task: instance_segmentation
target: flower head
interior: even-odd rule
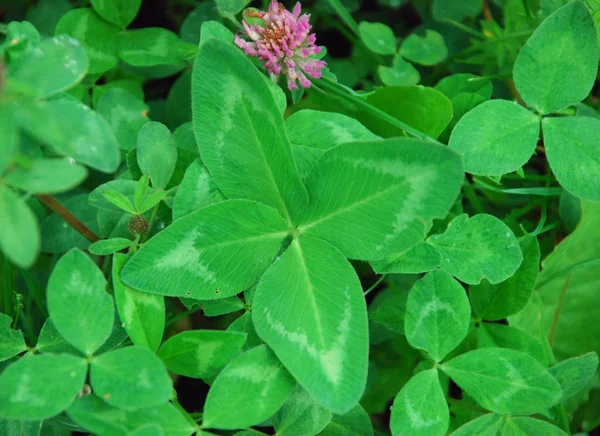
[[[309,57],[321,52],[321,47],[315,46],[316,34],[310,33],[309,14],[301,14],[301,3],[297,3],[291,12],[276,0],[272,0],[267,13],[263,11],[246,13],[248,16],[262,19],[262,26],[257,24],[248,24],[244,19],[243,24],[246,34],[252,41],[246,41],[236,34],[235,41],[236,45],[245,51],[247,55],[257,57],[264,62],[263,67],[273,74],[278,75],[283,72],[288,78],[288,86],[290,90],[298,88],[296,80],[305,88],[309,88],[312,84],[306,75],[313,78],[321,78],[326,62]]]

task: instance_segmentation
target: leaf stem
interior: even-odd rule
[[[3,258],[3,273],[4,301],[4,313],[12,318],[11,313],[12,299],[13,277],[13,269],[11,263],[5,255]]]
[[[151,232],[152,228],[153,225],[157,215],[159,204],[160,206],[160,201],[154,206],[153,211],[151,217],[148,224],[148,231],[141,237],[140,242],[141,243],[145,242]]]
[[[35,195],[39,200],[50,209],[66,221],[70,226],[81,234],[92,243],[102,239],[98,236],[76,217],[57,200],[50,195]]]
[[[566,296],[567,291],[572,275],[572,270],[567,276],[566,280],[561,293],[557,307],[555,311],[553,322],[549,335],[549,342],[551,346],[553,346],[556,332],[558,327],[560,316]]]
[[[386,278],[387,274],[383,274],[371,287],[364,292],[364,296],[366,296],[372,291]]]

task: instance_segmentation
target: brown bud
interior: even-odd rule
[[[141,235],[146,233],[149,229],[149,222],[144,217],[140,215],[135,215],[137,216],[132,217],[128,225],[128,229],[135,235]]]

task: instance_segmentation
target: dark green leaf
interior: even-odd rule
[[[367,48],[375,53],[385,55],[393,55],[396,50],[396,43],[394,34],[391,28],[383,23],[372,22],[361,22],[358,29],[361,38]]]
[[[183,179],[175,196],[173,207],[173,219],[175,220],[212,204],[225,200],[224,196],[220,192],[207,170],[200,159],[196,159],[187,169]]]
[[[272,418],[274,426],[278,435],[284,436],[297,435],[315,435],[320,433],[328,424],[332,418],[332,414],[330,411],[316,403],[314,399],[300,386],[296,384],[296,387],[288,397],[283,405],[276,414]]]
[[[598,368],[598,356],[596,352],[591,352],[581,356],[565,360],[554,366],[549,369],[550,372],[560,384],[562,391],[562,401],[569,399],[581,391],[587,386],[594,375],[595,375]]]
[[[96,12],[107,21],[122,28],[126,28],[133,20],[136,16],[143,0],[91,0],[91,3]]]

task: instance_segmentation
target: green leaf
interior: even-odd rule
[[[139,210],[148,192],[149,182],[149,175],[142,175],[138,181],[134,193],[134,206],[136,210]],[[136,164],[137,162],[137,154],[136,156]],[[128,168],[129,166],[129,158],[128,160]]]
[[[220,18],[215,4],[211,2],[212,3],[201,3],[197,5],[195,9],[190,12],[186,17],[180,27],[180,36],[185,42],[198,45],[200,41],[201,32],[201,28],[204,23],[213,20],[219,20]]]
[[[96,255],[103,256],[110,255],[116,253],[129,247],[134,243],[130,240],[125,238],[110,238],[112,239],[101,240],[94,243],[89,246],[89,252]]]
[[[288,397],[283,405],[272,418],[277,434],[282,436],[289,435],[314,435],[318,434],[328,425],[332,418],[332,414],[329,410],[318,404],[315,401],[302,387],[296,384],[296,387]]]
[[[211,38],[215,38],[228,43],[232,43],[234,39],[234,34],[226,27],[222,24],[216,21],[208,21],[203,23],[201,27],[200,40],[200,45],[206,41]],[[277,88],[279,87],[275,85]]]
[[[215,203],[221,202],[225,199],[214,182],[200,158],[196,159],[187,169],[181,183],[175,196],[173,207],[173,219],[175,220]]]
[[[254,348],[242,354],[232,361],[216,378],[209,391],[204,408],[203,425],[206,428],[233,429],[249,427],[260,423],[270,417],[279,409],[294,386],[295,382],[270,349],[263,345]],[[240,409],[239,404],[252,405]]]
[[[67,408],[73,401],[83,385],[87,370],[87,364],[85,360],[75,356],[46,354],[44,355],[31,355],[20,359],[6,368],[0,376],[0,416],[7,419],[30,421],[42,420],[52,417]]]
[[[101,74],[114,68],[118,64],[117,49],[119,27],[112,25],[101,18],[90,8],[79,8],[71,11],[62,16],[56,27],[56,35],[66,34],[82,42],[89,59],[89,74]]]
[[[246,333],[247,337],[246,342],[242,348],[242,352],[252,348],[264,343],[258,336],[254,327],[251,316],[251,312],[246,312],[241,316],[233,322],[230,325],[227,329],[227,331]]]
[[[19,330],[14,330],[10,328],[12,320],[7,314],[0,313],[0,336],[2,340],[0,343],[0,362],[4,361],[26,350],[27,346],[24,340],[23,333]]]
[[[437,270],[417,281],[409,293],[406,308],[405,329],[407,341],[415,348],[425,350],[435,361],[440,362],[451,351],[459,345],[466,336],[469,328],[471,310],[465,290],[450,274]]]
[[[501,431],[501,436],[526,436],[533,435],[556,436],[565,436],[568,434],[559,428],[547,422],[537,419],[525,417],[507,417],[505,424]]]
[[[408,434],[418,436],[441,436],[445,435],[449,425],[449,412],[444,393],[440,384],[437,369],[430,369],[416,374],[402,389],[395,398],[392,407],[390,424],[392,435],[399,435]]]
[[[391,86],[378,88],[365,98],[368,103],[416,129],[436,139],[444,130],[452,118],[453,113],[452,104],[448,98],[440,92],[432,88],[420,86]],[[369,113],[362,111],[357,114],[357,119],[373,132],[385,138],[401,136],[405,136],[404,131],[379,118],[373,116]]]
[[[226,16],[235,15],[243,9],[251,0],[216,0],[217,9],[221,15]]]
[[[37,221],[35,216],[24,200],[17,195],[9,188],[6,185],[0,184],[0,223],[0,247],[8,259],[21,268],[28,268],[35,262],[40,248],[40,234]]]
[[[539,136],[539,119],[535,114],[515,103],[504,100],[491,100],[477,106],[461,118],[456,125],[450,137],[449,146],[458,152],[463,158],[466,171],[478,175],[498,176],[515,171],[523,166],[534,153]]]
[[[41,142],[51,146],[58,154],[72,158],[94,169],[107,173],[115,172],[119,165],[120,159],[117,142],[110,126],[103,118],[86,106],[76,101],[69,99],[62,99],[49,101],[23,102],[16,108],[17,118],[21,127]]]
[[[171,398],[173,393],[172,382],[165,367],[160,360],[149,349],[133,345],[115,350],[94,358],[90,366],[90,382],[94,392],[112,406],[126,410],[132,410],[149,407],[158,406],[167,402]]]
[[[7,173],[4,179],[8,184],[18,189],[31,193],[53,194],[70,190],[81,183],[87,176],[87,170],[83,167],[76,164],[70,159],[57,159],[37,159],[32,161],[30,168],[18,167]]]
[[[254,297],[252,315],[257,333],[271,348],[302,387],[308,391],[319,403],[336,413],[345,413],[356,405],[364,390],[367,372],[368,339],[366,307],[360,283],[352,266],[334,247],[317,238],[303,237],[294,240],[288,248],[265,274],[259,283]]]
[[[167,436],[188,436],[194,432],[194,428],[180,412],[170,402],[152,407],[133,410],[124,410],[112,407],[95,394],[84,396],[75,401],[67,410],[67,415],[76,423],[89,431],[102,436],[124,435],[150,422],[158,425]]]
[[[480,77],[472,74],[462,73],[461,73],[448,76],[441,79],[435,87],[435,89],[441,92],[449,98],[452,99],[462,94],[476,94],[481,96],[484,100],[488,100],[492,97],[493,87],[491,82],[489,79]]]
[[[301,175],[306,175],[320,157],[328,150],[342,143],[361,140],[375,140],[379,138],[354,119],[342,114],[305,109],[296,112],[287,118],[285,124],[292,146],[298,168]]]
[[[482,3],[478,0],[434,0],[433,3],[433,10],[432,10],[434,19],[440,21],[450,20],[457,21],[461,21],[465,18],[470,17],[474,17],[480,13],[482,8]]]
[[[406,304],[408,296],[408,290],[398,290],[394,288],[387,288],[377,293],[375,297],[369,306],[369,320],[385,327],[391,331],[399,334],[404,335],[404,324],[406,309]],[[372,328],[370,333],[374,333]]]
[[[47,318],[43,325],[39,335],[35,349],[41,353],[70,354],[80,356],[85,356],[81,352],[74,347],[65,340],[56,329],[50,318]]]
[[[600,352],[600,324],[594,321],[600,316],[600,307],[597,303],[597,291],[600,285],[600,277],[597,272],[600,261],[600,230],[597,224],[600,219],[600,204],[582,201],[582,220],[574,232],[561,242],[543,262],[542,269],[537,281],[536,288],[542,300],[542,311],[530,300],[530,304],[511,321],[512,324],[526,331],[534,331],[541,323],[545,332],[544,337],[553,331],[553,349],[556,359],[560,360],[580,355],[590,351]]]
[[[112,180],[96,187],[89,196],[89,203],[95,207],[100,209],[104,209],[115,212],[123,213],[123,210],[104,197],[105,192],[117,192],[125,197],[125,198],[129,204],[128,208],[134,208],[130,205],[135,201],[134,199],[137,183],[131,180],[119,179],[115,180]],[[153,188],[148,188],[148,194],[151,195],[156,192]]]
[[[73,249],[59,259],[50,276],[47,290],[48,310],[53,323],[60,334],[69,342],[86,355],[94,353],[110,336],[112,328],[114,313],[112,297],[105,292],[106,281],[101,271],[87,255],[77,249]]]
[[[358,28],[360,36],[363,42],[368,49],[375,53],[383,55],[393,55],[396,51],[396,45],[395,36],[391,28],[383,23],[373,22],[374,23],[364,21],[360,23]]]
[[[19,141],[19,136],[12,109],[9,105],[4,104],[0,104],[0,131],[2,134],[2,140],[0,143],[0,174],[3,174],[4,170],[11,164],[14,152],[17,150]]]
[[[504,223],[494,216],[486,214],[479,214],[470,218],[465,214],[461,214],[452,220],[443,234],[435,235],[428,238],[427,242],[439,251],[442,257],[441,268],[467,284],[479,284],[484,277],[492,284],[500,283],[512,276],[518,269],[522,262],[523,256],[513,233]]]
[[[191,70],[186,70],[178,78],[170,89],[167,99],[167,113],[168,125],[172,131],[181,125],[192,120],[191,97]]]
[[[599,361],[598,356],[596,352],[591,352],[581,356],[565,360],[550,368],[549,371],[561,386],[562,392],[562,401],[567,400],[583,390],[589,383],[596,373]]]
[[[434,30],[425,29],[424,36],[422,31],[413,32],[405,38],[400,47],[399,54],[406,59],[419,64],[427,66],[435,65],[446,59],[448,52],[443,36]]]
[[[382,65],[378,66],[378,73],[381,80],[385,85],[392,86],[409,86],[416,85],[420,80],[420,73],[412,64],[404,60],[400,55],[395,56],[391,67],[387,67]]]
[[[528,106],[543,114],[555,112],[582,101],[592,89],[598,68],[598,41],[592,18],[583,2],[574,1],[561,8],[548,17],[536,30],[520,51],[515,62],[513,73],[515,84],[519,93]]]
[[[92,6],[99,15],[107,21],[122,28],[126,28],[133,20],[136,16],[141,6],[142,0],[91,0]]]
[[[162,65],[178,65],[182,63],[184,52],[181,48],[182,42],[176,34],[169,30],[159,27],[147,27],[142,29],[130,30],[121,35],[118,54],[121,59],[128,64],[137,67],[150,67]]]
[[[546,154],[552,170],[560,184],[577,197],[593,201],[600,201],[600,188],[597,178],[600,171],[600,163],[597,158],[600,152],[600,120],[588,117],[569,117],[567,118],[544,118],[542,122]]]
[[[540,248],[536,237],[528,236],[520,241],[519,245],[523,256],[523,261],[520,267],[512,276],[502,283],[493,285],[486,281],[478,285],[469,287],[469,294],[474,313],[483,319],[493,321],[503,319],[522,310],[528,302],[535,285],[538,274],[540,259]]]
[[[141,81],[138,79],[120,79],[118,80],[114,80],[102,85],[95,84],[92,91],[92,106],[97,109],[99,100],[107,94],[112,89],[120,89],[128,92],[138,99],[143,101],[145,96]]]
[[[275,210],[255,202],[244,200],[231,200],[210,206],[179,219],[144,245],[131,259],[123,269],[122,282],[136,289],[163,295],[207,299],[225,298],[236,294],[248,288],[258,280],[274,259],[288,233],[285,224]]]
[[[145,293],[134,290],[123,283],[120,278],[121,271],[127,260],[127,255],[121,254],[115,254],[113,258],[112,278],[113,282],[113,286],[117,309],[124,328],[127,332],[133,344],[148,348],[152,351],[156,351],[158,348],[162,339],[165,323],[165,304],[162,296]]]
[[[167,197],[168,192],[164,191],[159,191],[152,194],[145,199],[138,211],[139,214],[143,213],[151,209],[155,206],[161,201]]]
[[[557,404],[560,399],[561,393],[560,385],[544,367],[532,357],[525,353],[513,350],[498,348],[484,348],[465,353],[449,361],[442,366],[443,371],[453,379],[464,391],[475,399],[482,407],[497,413],[515,413],[530,414],[542,411]]]
[[[492,413],[490,413],[479,417],[463,425],[451,434],[451,436],[496,436],[504,423],[502,416]]]
[[[381,274],[386,273],[413,274],[432,271],[440,265],[441,261],[441,255],[435,248],[425,242],[421,242],[407,251],[400,254],[388,257],[382,260],[372,261],[371,265],[376,272]]]
[[[296,219],[308,202],[308,197],[297,171],[281,114],[267,84],[267,80],[238,48],[219,40],[211,39],[201,45],[200,52],[195,61],[192,82],[192,100],[194,131],[202,159],[218,187],[227,198],[245,198],[261,202],[276,209],[289,221],[291,216]]]
[[[373,436],[373,426],[369,417],[369,416],[361,406],[362,405],[358,404],[344,415],[333,415],[331,422],[328,425],[319,435],[322,436]]]
[[[148,116],[149,107],[143,101],[127,91],[120,88],[109,89],[106,95],[100,98],[98,102],[97,109],[98,113],[106,119],[112,128],[120,148],[124,150],[130,150],[136,147],[138,135],[142,127],[149,121]]]
[[[60,93],[74,86],[83,79],[87,72],[89,63],[85,50],[78,41],[70,37],[63,35],[43,41],[40,45],[29,50],[25,56],[17,62],[10,64],[10,73],[7,84],[8,88],[15,87],[20,91],[35,97],[46,97]]]
[[[345,256],[353,259],[376,260],[396,253],[405,251],[423,240],[426,232],[426,223],[432,219],[444,217],[456,199],[463,179],[463,170],[458,156],[446,148],[415,139],[402,138],[384,141],[346,143],[329,151],[319,160],[305,180],[306,187],[313,198],[300,222],[300,233],[320,237],[335,245]],[[361,235],[360,240],[350,235]]]
[[[0,434],[11,436],[40,436],[41,434],[43,421],[25,421],[7,420],[0,418]]]
[[[201,307],[205,316],[210,317],[218,316],[236,312],[245,308],[245,305],[238,296],[234,296],[215,300],[200,300],[184,298],[180,298],[183,304],[190,309],[197,305]]]
[[[129,433],[128,432],[128,436],[164,436],[164,432],[158,424],[147,424],[149,425],[144,425]]]
[[[140,130],[137,140],[137,158],[139,166],[143,174],[149,175],[152,185],[156,189],[165,189],[173,173],[177,159],[177,148],[170,131],[167,127],[160,123],[154,122],[148,122]]]
[[[135,208],[128,198],[123,194],[115,190],[107,189],[102,191],[102,196],[108,201],[114,205],[119,209],[132,214],[136,214]]]
[[[524,352],[530,355],[540,362],[546,367],[549,363],[544,351],[542,343],[525,332],[513,327],[501,324],[487,323],[482,323],[479,328],[477,334],[477,342],[478,348],[497,347],[502,348],[506,348]]]
[[[246,340],[247,335],[243,333],[211,330],[192,330],[182,332],[168,339],[161,347],[158,355],[171,372],[193,378],[204,378],[217,375],[232,359],[238,355]]]

